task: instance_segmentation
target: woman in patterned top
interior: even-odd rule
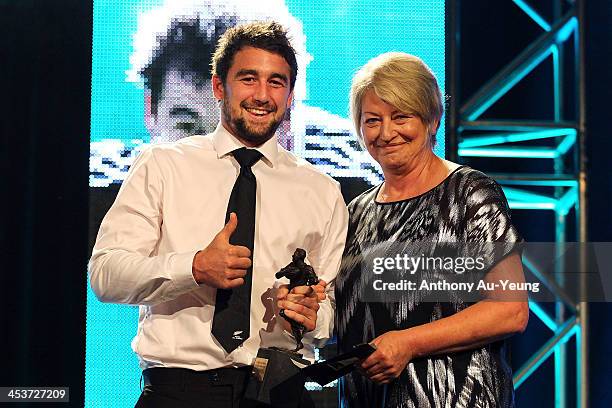
[[[520,236],[511,223],[506,199],[497,183],[482,173],[437,157],[432,149],[443,112],[442,96],[433,73],[419,58],[403,53],[385,53],[369,61],[354,77],[350,97],[351,114],[362,143],[384,171],[385,182],[363,193],[349,204],[350,219],[347,242],[341,269],[336,281],[337,326],[339,351],[344,353],[359,343],[368,342],[376,346],[376,351],[363,361],[359,370],[343,377],[340,390],[343,407],[513,407],[512,373],[508,362],[506,338],[525,329],[529,315],[525,292],[504,290],[474,290],[483,298],[472,300],[449,292],[442,298],[416,281],[417,286],[398,291],[386,286],[373,297],[371,287],[381,289],[381,263],[375,263],[372,254],[382,250],[389,259],[384,267],[406,272],[406,264],[400,265],[401,257],[434,255],[443,243],[455,243],[455,256],[465,253],[465,243],[477,243],[481,249],[479,283],[524,282],[519,250]],[[458,267],[442,271],[440,265],[414,273],[395,273],[395,277],[431,281],[445,277],[475,278]]]

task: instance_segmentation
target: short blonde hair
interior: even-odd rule
[[[403,112],[419,117],[427,127],[430,137],[431,146],[435,144],[435,138],[444,111],[442,95],[435,76],[428,66],[418,57],[406,53],[396,52],[388,52],[380,55],[370,60],[354,75],[350,92],[350,112],[356,131],[361,143],[364,144],[361,132],[361,114],[363,98],[368,90],[372,90],[383,100]]]

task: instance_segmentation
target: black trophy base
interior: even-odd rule
[[[244,398],[274,407],[299,407],[304,389],[305,379],[301,369],[309,365],[310,361],[303,359],[303,355],[291,351],[274,348],[260,348],[256,357],[251,378],[249,380]]]

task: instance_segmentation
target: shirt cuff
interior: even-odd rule
[[[169,273],[174,287],[177,293],[180,294],[199,287],[198,283],[196,282],[192,271],[194,255],[199,251],[191,251],[186,253],[177,253],[172,256],[169,263]]]

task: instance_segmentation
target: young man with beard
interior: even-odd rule
[[[212,91],[221,104],[221,122],[212,134],[185,138],[176,143],[153,146],[141,154],[132,167],[113,205],[102,222],[89,267],[92,289],[102,301],[141,305],[138,331],[132,345],[140,360],[146,385],[137,407],[163,406],[180,407],[201,404],[210,407],[244,406],[244,386],[259,347],[295,348],[288,322],[279,316],[279,309],[306,328],[304,355],[312,359],[314,346],[322,346],[331,336],[333,328],[333,288],[324,282],[332,282],[338,269],[346,235],[347,214],[338,184],[279,146],[275,133],[291,104],[297,71],[295,53],[283,28],[275,23],[255,23],[231,28],[222,37],[213,58]],[[295,248],[305,248],[311,265],[323,281],[312,287],[297,287],[290,292],[274,278],[275,272],[288,263]]]

